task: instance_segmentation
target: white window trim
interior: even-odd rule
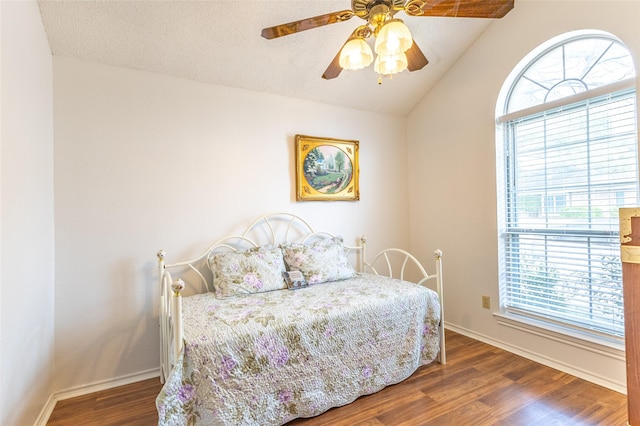
[[[630,78],[576,94],[552,101],[540,104],[501,116],[496,119],[496,124],[500,125],[508,121],[522,117],[535,114],[552,109],[579,102],[589,99],[607,94],[635,88],[635,78]]]
[[[601,338],[589,333],[583,333],[577,330],[543,321],[539,321],[528,317],[509,312],[494,312],[493,315],[499,325],[505,326],[562,343],[621,361],[625,361],[626,358],[624,341],[616,341],[615,339]]]

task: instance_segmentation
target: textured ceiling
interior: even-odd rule
[[[357,71],[343,71],[337,79],[323,80],[321,76],[351,32],[364,21],[356,17],[350,20],[271,40],[264,39],[259,35],[262,28],[350,8],[350,0],[228,1],[124,1],[120,0],[86,1],[41,0],[39,4],[45,29],[53,54],[221,85],[247,89],[364,110],[406,116],[445,72],[492,21],[488,19],[410,17],[401,12],[397,16],[405,21],[416,41],[430,62],[424,69],[412,73],[404,72],[378,86],[377,76],[371,67]]]

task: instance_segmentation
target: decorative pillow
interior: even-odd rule
[[[280,247],[269,245],[241,251],[216,254],[209,259],[209,266],[213,272],[214,280],[213,280],[216,297],[222,298],[245,294],[265,292],[287,288],[283,275],[285,267]]]
[[[281,246],[283,251],[284,259],[290,270],[299,270],[309,284],[315,284],[346,279],[353,277],[356,272],[346,257],[344,250],[342,237],[333,237],[310,244],[305,244],[293,243]]]

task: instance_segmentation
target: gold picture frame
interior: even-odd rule
[[[351,201],[359,200],[359,141],[315,137],[303,135],[296,135],[295,140],[296,162],[296,201],[334,201],[338,200]]]

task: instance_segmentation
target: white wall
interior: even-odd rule
[[[156,252],[162,248],[168,252],[169,262],[199,254],[216,238],[238,231],[260,214],[287,210],[304,216],[317,229],[329,230],[343,235],[352,244],[360,234],[368,234],[371,252],[389,245],[408,246],[406,119],[379,115],[259,93],[205,84],[54,56],[55,212],[56,242],[55,340],[56,390],[63,390],[147,371],[154,371],[159,366],[157,309]],[[361,202],[294,202],[294,134],[360,140]]]
[[[1,45],[1,123],[0,264],[0,425],[32,425],[53,391],[54,247],[53,202],[53,153],[52,60],[36,1],[12,2],[1,1],[0,5]]]
[[[504,18],[493,23],[408,117],[409,175],[411,198],[409,206],[412,250],[420,254],[435,246],[442,247],[446,283],[445,302],[448,323],[477,337],[518,349],[550,364],[596,380],[615,389],[625,389],[625,361],[616,360],[498,325],[491,312],[499,308],[495,160],[495,111],[498,94],[505,79],[516,64],[529,52],[543,42],[559,34],[578,29],[597,29],[611,32],[627,44],[636,60],[636,69],[640,72],[640,2],[588,1],[528,1],[518,0],[514,10]],[[481,295],[491,296],[493,310],[481,309]]]

